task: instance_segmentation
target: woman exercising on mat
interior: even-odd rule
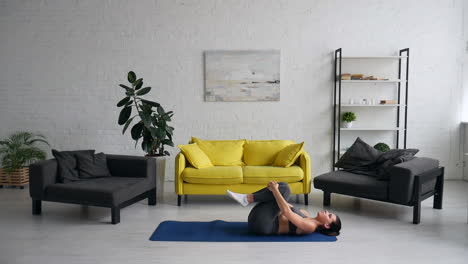
[[[244,206],[254,202],[258,202],[251,211],[248,217],[248,225],[249,231],[261,235],[267,235],[286,234],[299,235],[308,234],[317,231],[323,234],[331,236],[338,236],[341,228],[341,220],[337,215],[324,211],[318,212],[316,217],[312,218],[304,209],[298,210],[288,203],[287,201],[291,192],[288,184],[284,182],[278,183],[272,180],[267,187],[251,194],[245,194],[235,193],[228,190],[226,194]]]

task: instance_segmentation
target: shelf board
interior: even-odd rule
[[[342,83],[391,83],[406,82],[406,80],[394,79],[390,80],[341,80]]]
[[[408,57],[406,56],[343,56],[342,59],[405,59]]]
[[[342,107],[396,107],[401,106],[399,107],[403,107],[406,105],[400,104],[377,104],[371,105],[373,104],[368,105],[364,104],[341,104]]]
[[[345,131],[379,131],[392,131],[405,130],[402,128],[374,128],[356,127],[358,128],[353,127],[351,128],[340,128],[340,130]]]

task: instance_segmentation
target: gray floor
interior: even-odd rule
[[[218,219],[229,221],[245,221],[250,207],[246,208],[237,205],[226,197],[214,196],[189,196],[189,203],[177,208],[172,183],[167,183],[166,194],[156,207],[148,207],[145,200],[121,210],[121,224],[110,225],[110,209],[43,202],[43,216],[32,216],[28,190],[10,189],[0,189],[0,264],[29,263],[125,263],[129,264],[150,263],[301,263],[310,261],[314,263],[462,263],[468,263],[468,226],[467,221],[468,181],[447,181],[445,185],[444,210],[432,210],[432,198],[423,202],[422,221],[419,225],[412,225],[412,208],[337,195],[333,196],[331,210],[339,214],[343,222],[343,231],[337,242],[331,243],[230,243],[150,242],[148,238],[160,222],[166,220],[209,221]],[[321,191],[313,190],[307,210],[311,213],[321,209],[322,197]]]

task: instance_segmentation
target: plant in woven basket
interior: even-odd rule
[[[390,148],[387,144],[380,142],[381,143],[377,143],[374,147],[376,149],[382,152],[386,152],[390,150]]]
[[[163,148],[165,145],[174,146],[172,138],[174,128],[168,125],[168,123],[173,115],[173,111],[166,112],[160,104],[156,102],[141,98],[150,92],[151,87],[147,87],[143,88],[143,78],[137,79],[136,75],[132,70],[126,75],[131,87],[121,84],[119,86],[125,89],[125,97],[117,103],[117,107],[123,107],[118,118],[118,125],[124,125],[123,134],[135,118],[136,122],[131,129],[131,136],[135,141],[135,148],[138,143],[139,139],[142,138],[141,146],[142,150],[146,152],[148,156],[170,156],[169,152]],[[133,111],[137,112],[133,117],[132,114]]]
[[[36,147],[37,143],[41,143],[49,145],[44,136],[27,132],[18,132],[11,135],[7,139],[0,140],[0,154],[1,158],[2,166],[6,173],[11,173],[23,167],[31,164],[37,161],[46,159],[46,152],[41,149],[42,148]]]

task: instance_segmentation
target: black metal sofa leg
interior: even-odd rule
[[[41,202],[43,201],[39,200],[32,200],[32,214],[35,215],[40,215],[41,213]]]
[[[413,210],[413,224],[418,224],[420,223],[421,207],[421,202],[418,202],[414,205]]]
[[[442,209],[443,195],[444,177],[444,168],[442,168],[442,173],[441,175],[437,177],[436,183],[434,196],[433,207],[435,209]]]
[[[181,204],[181,195],[178,195],[177,205],[180,206]]]
[[[330,206],[331,194],[332,193],[328,192],[324,191],[323,202],[323,206]]]
[[[118,207],[113,207],[112,206],[111,211],[112,224],[116,224],[120,223],[120,208]]]
[[[148,205],[152,205],[152,206],[156,205],[157,201],[156,196],[157,192],[156,194],[156,190],[155,188],[149,191],[148,192]]]
[[[308,194],[304,194],[304,204],[307,205],[308,205]]]

